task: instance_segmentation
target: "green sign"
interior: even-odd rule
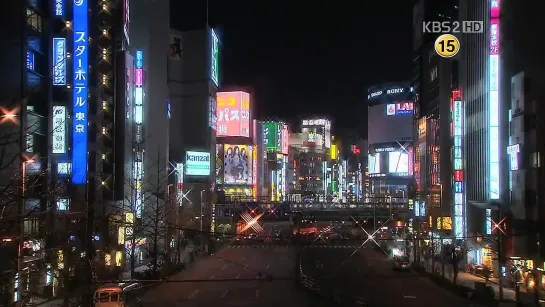
[[[282,124],[275,122],[267,122],[263,124],[263,136],[267,151],[270,152],[279,152],[281,148],[281,134]]]

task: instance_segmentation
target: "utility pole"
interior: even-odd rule
[[[505,265],[504,261],[503,248],[502,232],[504,231],[503,226],[504,225],[498,225],[497,235],[498,247],[498,252],[499,274],[498,279],[499,283],[499,287],[498,296],[500,302],[503,301],[504,296],[503,285],[502,283],[503,279],[503,274],[502,270]],[[502,220],[502,214],[501,205],[498,204],[498,215],[501,222]],[[503,222],[500,223],[503,224]]]

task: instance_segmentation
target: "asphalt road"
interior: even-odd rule
[[[301,264],[303,273],[310,277],[314,277],[324,293],[334,293],[334,297],[340,297],[352,302],[360,298],[370,306],[377,307],[403,306],[438,307],[479,306],[473,302],[462,298],[436,285],[428,278],[422,276],[415,272],[398,272],[393,270],[393,263],[383,252],[373,248],[374,242],[368,242],[364,247],[358,250],[350,246],[324,247],[305,248],[300,250],[302,262]]]
[[[286,246],[266,245],[259,247],[253,247],[245,245],[222,249],[215,255],[200,259],[187,270],[173,276],[170,280],[198,280],[198,282],[172,282],[163,284],[149,290],[142,299],[144,306],[182,306],[186,307],[207,306],[258,306],[262,307],[275,306],[306,306],[312,304],[312,306],[328,306],[313,296],[303,291],[298,290],[293,280],[295,257],[295,248]],[[271,281],[257,279],[260,271],[278,278]],[[221,281],[224,279],[232,279],[235,281]]]

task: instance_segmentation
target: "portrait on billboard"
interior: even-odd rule
[[[170,59],[174,59],[181,60],[182,56],[182,38],[178,36],[174,35],[171,35],[169,47],[169,57]]]
[[[251,154],[247,145],[225,145],[224,150],[224,184],[249,184],[249,167],[251,159]]]
[[[223,183],[224,163],[224,148],[222,144],[217,144],[216,147],[216,182],[217,184],[221,184]]]

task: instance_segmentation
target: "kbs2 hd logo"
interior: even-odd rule
[[[439,36],[436,40],[434,46],[436,53],[440,56],[446,58],[454,57],[460,51],[460,42],[456,35],[457,34],[466,34],[483,33],[484,27],[483,21],[424,21],[423,24],[423,33],[434,34],[439,34]]]

